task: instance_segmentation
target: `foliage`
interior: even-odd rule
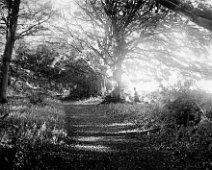
[[[11,110],[12,112],[8,118],[6,122],[0,122],[3,127],[1,128],[0,143],[1,144],[0,148],[6,150],[0,154],[5,159],[1,164],[5,169],[12,165],[12,169],[47,169],[55,166],[58,161],[60,161],[61,155],[59,148],[63,146],[66,135],[66,131],[63,130],[64,126],[61,126],[62,116],[63,118],[63,112],[61,104],[57,101],[50,100],[46,100],[46,106],[31,106],[22,100],[20,101],[14,101]],[[11,157],[8,164],[5,161],[9,157]]]
[[[40,91],[36,92],[33,92],[33,94],[30,94],[29,99],[30,103],[35,105],[38,104],[43,104],[44,100],[46,95],[42,92],[38,92]]]
[[[113,120],[117,118],[123,120],[123,123],[129,125],[133,124],[136,129],[133,130],[138,130],[137,137],[141,143],[147,144],[149,150],[164,152],[170,156],[169,160],[176,162],[172,165],[177,168],[181,167],[192,166],[193,168],[202,167],[206,168],[210,167],[211,155],[211,140],[212,136],[211,121],[205,118],[201,120],[201,122],[195,126],[179,127],[176,125],[167,125],[167,120],[163,119],[166,114],[164,111],[162,103],[159,108],[159,100],[151,103],[127,104],[112,104],[89,107],[90,111],[95,114],[105,113],[104,117]],[[5,147],[11,146],[13,148],[1,152],[3,156],[14,162],[13,167],[20,169],[32,167],[46,169],[57,169],[62,161],[62,152],[60,152],[64,145],[63,141],[67,138],[66,133],[63,129],[64,122],[63,121],[64,118],[61,104],[57,101],[54,101],[47,99],[45,107],[26,105],[24,104],[23,99],[17,106],[13,102],[12,113],[8,123],[16,125],[14,126],[10,126],[6,125],[2,134],[1,140],[4,144]],[[88,100],[76,102],[75,104],[91,105],[100,101],[100,99],[92,98]],[[172,96],[178,93],[170,91],[166,93],[166,97]],[[12,159],[5,155],[6,151],[13,155]],[[189,92],[197,98],[201,95]],[[179,91],[177,96],[183,95]],[[143,155],[140,150],[136,152]],[[17,147],[12,146],[17,145]]]
[[[129,123],[134,123],[139,128],[134,130],[142,130],[138,133],[138,137],[142,143],[143,142],[147,141],[149,148],[155,148],[155,150],[163,151],[167,154],[170,154],[170,158],[173,162],[173,166],[178,168],[177,169],[189,166],[191,166],[192,169],[211,168],[212,145],[211,141],[212,137],[212,124],[211,120],[207,118],[207,113],[205,116],[205,110],[207,110],[208,105],[211,101],[211,94],[208,94],[202,91],[194,90],[190,90],[186,87],[180,90],[172,89],[167,89],[158,93],[157,98],[148,103],[132,104],[118,104],[100,105],[101,109],[107,110],[105,115],[111,118],[116,117],[124,117],[125,121]],[[194,124],[187,126],[179,126],[175,116],[180,114],[181,108],[182,106],[186,106],[189,111],[194,112],[197,106],[201,114],[201,122],[198,118],[198,122],[195,126]],[[185,104],[183,101],[178,103],[172,101],[181,101],[182,98],[186,100]],[[196,106],[189,105],[195,101]],[[167,109],[167,106],[171,106],[172,108]]]
[[[36,1],[31,1],[31,2],[24,0],[20,2],[19,20],[18,21],[17,30],[15,39],[19,39],[24,37],[25,36],[32,35],[40,31],[43,31],[48,29],[42,24],[45,23],[51,16],[52,18],[53,11],[50,3],[46,2]],[[13,1],[9,1],[1,0],[0,4],[1,8],[1,20],[0,27],[6,34],[6,29],[8,25],[9,21],[10,20],[6,20],[9,19],[12,9],[13,6],[16,5]],[[7,18],[8,15],[9,17]]]
[[[188,126],[192,124],[195,125],[199,123],[201,119],[201,115],[203,115],[203,111],[201,109],[191,98],[183,96],[184,97],[179,97],[174,101],[166,104],[168,114],[173,115],[171,116],[175,117],[177,125],[181,125]],[[165,116],[166,118],[166,115]]]
[[[117,96],[114,97],[110,95],[108,95],[108,97],[107,95],[101,103],[102,104],[116,103],[125,103],[125,100],[120,98],[121,97],[115,97]]]
[[[142,42],[144,37],[154,31],[158,24],[163,18],[166,14],[166,10],[160,6],[159,7],[155,1],[104,1],[95,0],[91,1],[84,1],[82,2],[78,1],[78,5],[81,10],[75,14],[77,14],[77,19],[82,21],[82,24],[76,24],[81,29],[83,33],[82,38],[75,38],[83,43],[86,50],[92,51],[96,54],[95,56],[99,59],[100,63],[108,69],[111,69],[113,78],[119,90],[119,95],[121,88],[121,79],[123,72],[123,62],[128,58],[133,56],[128,54],[131,54],[138,45]],[[89,26],[84,29],[83,24],[87,24]]]
[[[81,22],[89,20],[90,24],[87,28],[82,28],[73,39],[79,44],[70,44],[71,48],[70,52],[62,55],[60,47],[63,46],[63,42],[55,44],[46,42],[32,47],[27,43],[23,43],[17,48],[14,61],[11,67],[12,84],[16,87],[21,82],[20,88],[26,88],[29,98],[27,102],[23,100],[19,103],[13,102],[10,109],[5,112],[10,113],[8,120],[0,122],[0,163],[5,164],[1,166],[5,169],[60,169],[56,167],[63,162],[61,149],[64,145],[64,141],[68,139],[64,126],[63,108],[59,102],[47,99],[45,93],[51,91],[62,93],[64,89],[70,89],[68,99],[80,99],[101,94],[101,84],[106,73],[107,65],[114,69],[114,77],[118,80],[121,76],[120,72],[123,62],[141,41],[146,41],[146,45],[141,46],[145,60],[157,63],[159,61],[167,66],[163,71],[167,74],[167,70],[173,66],[181,71],[188,69],[193,72],[198,72],[210,75],[210,62],[204,65],[199,60],[193,63],[183,54],[179,59],[174,53],[190,51],[190,55],[203,55],[211,38],[211,34],[206,31],[199,34],[200,30],[187,25],[187,21],[170,13],[166,15],[167,10],[159,6],[158,2],[166,6],[165,2],[183,2],[179,0],[161,1],[124,1],[92,0],[79,3],[82,12],[77,13],[81,18]],[[211,168],[212,146],[212,120],[211,94],[207,94],[200,91],[190,89],[190,82],[179,84],[171,89],[163,87],[159,91],[146,96],[150,102],[141,101],[139,104],[117,103],[117,101],[124,102],[119,98],[107,96],[103,102],[109,105],[99,105],[92,110],[95,113],[104,112],[104,117],[112,118],[117,117],[133,124],[139,132],[138,137],[141,142],[146,142],[148,147],[157,150],[164,150],[171,154],[171,159],[178,164],[190,162],[195,162],[195,167],[189,163],[190,168],[182,165],[181,169],[189,168],[207,169]],[[49,19],[51,10],[48,4],[39,4],[33,7],[34,2],[22,1],[20,14],[10,18],[10,14],[15,15],[8,10],[10,6],[3,5],[20,1],[9,1],[1,0],[0,4],[2,11],[0,11],[1,17],[0,29],[4,35],[6,27],[15,28],[13,19],[19,17],[18,31],[12,30],[13,39],[9,40],[8,56],[4,55],[3,64],[9,64],[11,56],[15,39],[34,34],[47,29],[41,24]],[[190,4],[181,4],[178,9],[172,6],[168,8],[180,11],[190,17],[196,23],[207,28],[210,22],[202,19],[211,20],[211,16],[202,15],[210,11],[200,3],[197,9]],[[186,32],[187,42],[184,38],[173,44],[173,29],[168,33],[161,34],[160,32],[154,37],[150,36],[156,31],[163,31],[165,26],[170,27],[173,24],[180,25],[180,29],[174,30]],[[9,69],[9,65],[5,66],[5,73]],[[7,76],[4,81],[7,87]],[[152,48],[146,48],[150,43]],[[155,55],[145,55],[150,52]],[[160,22],[166,16],[164,22]]]
[[[55,50],[54,52],[53,47],[47,44],[42,44],[38,45],[35,49],[30,49],[28,45],[27,46],[25,42],[23,42],[19,44],[19,46],[16,51],[17,56],[16,54],[15,64],[23,69],[30,70],[35,77],[40,76],[45,77],[45,78],[50,76],[52,78],[58,74],[59,70],[55,69],[57,68],[52,67],[54,61],[59,55]]]
[[[211,14],[211,9],[210,11],[211,6],[210,2],[206,0],[197,1],[185,0],[166,0],[164,1],[162,0],[157,1],[162,5],[176,12],[182,13],[183,14],[191,19],[192,21],[193,22],[200,26],[205,28],[209,30],[211,30],[211,26],[212,24],[211,19],[212,21]]]
[[[42,4],[41,6],[37,5],[36,1],[34,1],[34,5],[33,4],[32,2],[28,4],[27,1],[14,0],[13,2],[12,0],[6,1],[2,0],[0,4],[1,10],[0,14],[1,16],[1,21],[0,26],[3,30],[3,34],[5,35],[4,51],[2,56],[1,75],[1,89],[0,94],[1,102],[3,103],[7,102],[7,92],[9,75],[8,74],[14,46],[16,40],[25,36],[41,30],[41,24],[45,22],[49,19],[51,15],[50,16],[51,8],[49,11],[49,6],[47,5]],[[36,8],[32,9],[35,4]],[[31,20],[35,19],[34,22]],[[29,21],[29,23],[26,22]],[[47,14],[47,19],[46,17]]]
[[[25,42],[21,42],[16,51],[16,59],[14,60],[14,64],[11,68],[11,75],[18,81],[25,81],[31,85],[31,90],[35,92],[36,88],[46,92],[48,90],[63,93],[63,89],[70,90],[70,99],[78,99],[84,97],[88,97],[92,95],[101,95],[101,89],[100,87],[103,80],[103,76],[96,70],[92,68],[86,60],[80,57],[78,53],[73,53],[72,52],[73,56],[61,56],[55,48],[55,46],[50,43],[46,43],[38,45],[34,49],[30,48]]]

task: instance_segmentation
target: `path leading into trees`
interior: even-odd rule
[[[66,160],[73,163],[71,169],[121,169],[167,169],[165,166],[166,159],[161,155],[162,153],[156,151],[149,148],[148,143],[142,141],[138,131],[136,125],[125,122],[125,117],[119,115],[111,117],[107,116],[107,111],[102,105],[98,105],[95,103],[65,103],[64,106],[66,115],[65,120],[66,124],[66,128],[68,132],[68,142],[74,151],[71,160]]]

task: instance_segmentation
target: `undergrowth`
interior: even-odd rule
[[[152,148],[169,153],[174,165],[178,169],[212,169],[212,123],[211,119],[212,115],[212,95],[200,90],[191,90],[183,88],[178,89],[164,89],[161,91],[155,92],[148,96],[150,102],[145,102],[130,104],[110,104],[101,106],[101,109],[105,109],[108,117],[123,116],[125,117],[125,122],[130,122],[136,124],[139,129],[143,130],[139,137],[143,141],[147,141],[150,148]],[[196,110],[201,116],[199,121],[195,124],[179,124],[179,116],[185,115],[193,114]],[[189,102],[174,103],[178,99],[182,99]],[[181,112],[187,113],[184,115]]]
[[[104,113],[104,117],[111,119],[121,118],[126,123],[134,124],[140,132],[137,137],[141,141],[146,143],[150,150],[165,152],[169,157],[170,164],[172,164],[172,169],[212,169],[212,123],[211,119],[212,115],[212,95],[202,91],[183,89],[164,89],[161,91],[155,92],[147,96],[149,102],[133,103],[122,103],[102,105],[96,105],[100,100],[95,98],[76,102],[73,104],[80,105],[95,105],[89,108],[89,112],[100,114]],[[23,99],[10,102],[10,116],[4,121],[0,122],[1,129],[0,132],[0,157],[1,169],[62,169],[63,155],[64,154],[62,149],[65,145],[65,141],[67,137],[67,133],[65,130],[65,121],[62,104],[56,100],[50,99],[45,99],[42,105],[34,105],[28,101],[21,100]],[[196,107],[200,108],[201,116],[200,122],[193,124],[179,124],[176,119],[178,114],[186,111],[178,109],[188,107],[188,112],[194,112],[189,107],[193,107],[193,105],[188,105],[182,102],[176,103],[174,102],[180,98],[186,99],[186,101],[192,101]],[[174,106],[177,105],[177,110]]]
[[[8,118],[0,122],[1,129],[0,130],[0,159],[1,169],[54,169],[54,166],[58,166],[57,162],[60,161],[61,156],[60,149],[64,144],[64,140],[67,135],[66,131],[64,129],[63,108],[62,104],[58,101],[51,99],[45,99],[45,105],[32,105],[29,101],[21,99],[22,100],[11,101],[10,106],[10,114]]]

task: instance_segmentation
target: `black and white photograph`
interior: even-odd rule
[[[212,0],[0,0],[0,170],[212,170]]]

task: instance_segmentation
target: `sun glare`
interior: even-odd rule
[[[151,92],[157,90],[159,88],[159,84],[157,82],[153,81],[149,82],[146,83],[142,82],[139,83],[134,85],[135,88],[136,86],[137,91],[138,91],[142,92],[140,91]]]
[[[201,89],[210,93],[212,93],[212,80],[199,80],[201,81],[197,82],[197,87]]]
[[[141,95],[144,91],[144,93],[152,92],[158,90],[161,84],[165,87],[172,87],[176,85],[180,80],[184,81],[185,79],[181,76],[179,72],[175,71],[171,71],[171,75],[165,80],[163,80],[160,82],[156,81],[153,77],[149,77],[149,80],[147,81],[143,81],[141,77],[138,78],[137,75],[139,74],[124,74],[122,77],[123,88],[133,94],[134,92],[134,87]],[[212,93],[212,80],[202,80],[204,79],[198,81],[191,87],[203,90],[209,93]],[[134,80],[137,79],[139,80],[135,80],[137,81]],[[134,81],[132,81],[133,79]]]
[[[124,88],[132,93],[134,92],[134,88],[136,88],[137,91],[140,92],[140,93],[145,91],[146,92],[150,92],[154,91],[158,89],[159,85],[156,81],[149,79],[151,80],[147,82],[141,81],[132,82],[131,79],[135,79],[135,75],[138,75],[136,74],[132,74],[128,75],[124,74],[122,77],[122,80]]]

